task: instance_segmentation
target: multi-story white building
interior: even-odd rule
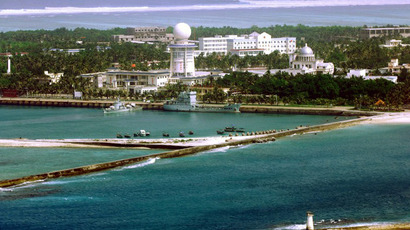
[[[160,42],[169,43],[174,40],[173,34],[169,33],[166,33],[166,27],[161,27],[155,26],[153,27],[143,27],[127,28],[127,34],[125,35],[114,35],[113,37],[114,41],[119,42],[128,42],[143,43]]]
[[[295,52],[296,48],[296,38],[292,37],[272,38],[268,33],[264,32],[260,34],[256,32],[254,32],[249,35],[243,35],[239,36],[235,35],[227,35],[223,37],[218,35],[214,37],[209,37],[199,38],[199,49],[205,56],[212,53],[223,54],[229,54],[227,53],[235,54],[241,57],[248,55],[253,56],[260,54],[269,54],[277,50],[281,53],[289,54]]]
[[[151,91],[149,92],[157,91],[157,88],[165,86],[168,82],[169,76],[170,74],[168,70],[148,71],[130,71],[122,70],[115,68],[110,68],[105,72],[94,73],[86,74],[82,74],[81,77],[88,78],[95,88],[104,88],[118,90],[124,90],[135,93],[142,93],[146,91]]]
[[[226,55],[228,53],[227,44],[227,40],[230,39],[241,38],[236,35],[227,35],[225,36],[217,35],[213,37],[203,37],[199,38],[199,50],[206,56],[213,53]]]
[[[375,37],[392,37],[390,36],[396,37],[400,37],[398,36],[405,37],[410,37],[410,27],[390,27],[388,28],[362,28],[360,32],[360,38],[363,39],[369,39]]]

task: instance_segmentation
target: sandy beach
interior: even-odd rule
[[[224,143],[230,141],[238,141],[253,138],[262,137],[265,135],[253,135],[251,136],[221,136],[197,138],[178,138],[142,139],[117,139],[113,138],[105,139],[23,139],[0,139],[0,147],[34,147],[43,148],[41,147],[50,148],[48,147],[55,148],[104,148],[119,147],[123,145],[128,148],[134,148],[130,145],[157,146],[155,145],[168,146],[191,147],[197,146],[214,145]],[[117,146],[108,146],[107,143],[113,144],[117,144]],[[135,148],[145,148],[136,146]]]
[[[384,115],[373,116],[371,120],[370,121],[366,121],[363,123],[376,124],[410,124],[410,111],[405,111],[407,112],[387,113],[382,114]]]

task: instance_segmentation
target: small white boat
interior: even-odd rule
[[[137,133],[134,133],[134,137],[136,137],[140,136],[141,137],[150,136],[150,132],[145,130],[141,130]]]
[[[140,106],[138,106],[133,103],[125,105],[123,102],[122,103],[118,97],[117,101],[115,101],[113,105],[107,108],[105,108],[103,109],[104,113],[113,113],[126,112],[130,112],[138,110],[142,110],[142,107]]]

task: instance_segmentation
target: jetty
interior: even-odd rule
[[[173,158],[186,156],[222,147],[243,145],[273,141],[279,138],[297,134],[302,134],[318,132],[347,127],[359,124],[372,119],[372,117],[363,117],[354,119],[311,126],[304,126],[289,130],[267,130],[252,132],[248,135],[242,136],[229,136],[225,138],[199,138],[191,141],[187,138],[181,139],[176,139],[170,142],[168,138],[164,141],[156,140],[151,142],[144,139],[145,143],[139,143],[137,147],[154,148],[161,146],[167,146],[176,149],[171,151],[115,161],[90,165],[74,168],[62,170],[27,176],[19,178],[0,181],[1,188],[21,185],[27,183],[65,177],[75,176],[107,170],[153,159],[160,158]],[[57,140],[19,140],[14,139],[12,143],[43,143],[42,147],[54,147],[57,145],[62,145],[62,147],[107,147],[107,145],[111,147],[130,147],[130,143],[122,143],[117,140],[107,139],[97,140],[93,139]]]

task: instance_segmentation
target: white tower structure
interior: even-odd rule
[[[191,29],[189,25],[185,23],[178,23],[174,28],[173,32],[174,36],[174,44],[170,44],[169,47],[171,55],[170,66],[170,77],[177,76],[181,76],[186,77],[195,76],[194,50],[197,46],[189,42],[188,40],[191,34]]]
[[[10,60],[11,55],[9,55],[8,58],[8,65],[7,74],[11,74],[11,58]]]
[[[312,212],[308,211],[307,213],[307,217],[306,230],[314,230],[314,226],[313,217],[314,216]]]

